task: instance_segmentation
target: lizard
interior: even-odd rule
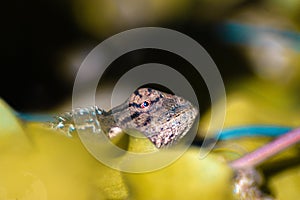
[[[96,118],[100,125],[101,129],[110,139],[123,132],[133,131],[138,131],[148,138],[158,149],[169,146],[175,143],[185,136],[194,123],[195,120],[199,112],[197,108],[189,101],[179,96],[167,93],[151,88],[140,88],[135,90],[125,102],[115,107],[108,111],[101,109],[96,106],[92,106],[89,110],[96,115]],[[64,129],[69,126],[69,130],[74,131],[76,128],[73,117],[76,111],[72,111],[56,117],[56,121],[52,122],[52,127],[59,129]]]
[[[187,100],[181,97],[149,88],[140,88],[133,92],[127,100],[120,105],[115,107],[108,111],[106,111],[95,106],[88,109],[94,113],[101,126],[102,131],[111,139],[123,131],[137,130],[146,136],[157,148],[161,148],[171,145],[184,137],[193,124],[198,114],[198,109]],[[272,200],[273,198],[259,189],[262,181],[261,176],[254,168],[257,163],[259,163],[266,153],[273,154],[278,148],[275,146],[286,146],[292,142],[286,142],[290,138],[297,138],[297,142],[300,137],[300,128],[299,131],[287,133],[274,141],[275,145],[269,143],[273,150],[269,151],[270,147],[266,148],[263,147],[241,158],[228,163],[233,170],[235,175],[233,178],[234,194],[236,199],[251,199]],[[73,111],[57,117],[58,121],[52,124],[57,128],[62,129],[69,126],[71,130],[75,130],[73,118],[77,111]],[[287,144],[285,145],[277,145],[279,143]],[[288,137],[291,133],[294,137]]]

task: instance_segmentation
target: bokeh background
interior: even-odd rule
[[[294,85],[298,83],[299,65],[299,34],[300,4],[297,0],[282,1],[278,0],[274,1],[264,0],[258,1],[236,0],[219,1],[195,0],[176,0],[170,1],[148,0],[141,2],[137,0],[121,1],[101,0],[78,0],[74,1],[62,0],[45,0],[41,1],[31,0],[26,2],[18,1],[6,1],[2,3],[4,23],[1,28],[2,38],[2,44],[1,62],[2,76],[0,84],[0,94],[3,99],[16,110],[23,112],[40,112],[53,110],[65,103],[70,101],[74,79],[78,68],[89,51],[99,43],[112,35],[131,28],[147,26],[156,26],[174,29],[191,37],[200,43],[210,55],[220,70],[228,90],[242,79],[252,77],[287,85]],[[151,61],[157,61],[175,67],[188,65],[177,56],[155,51],[145,51],[141,50],[122,57],[112,64],[111,71],[103,81],[115,81],[132,66]],[[201,105],[201,111],[207,110],[209,103],[208,93],[201,77],[188,77],[198,94]],[[188,66],[186,76],[190,75]]]
[[[227,162],[260,147],[273,138],[267,137],[254,137],[220,141],[206,159],[199,160],[199,146],[193,145],[175,164],[156,172],[141,174],[130,174],[114,170],[103,165],[89,154],[76,136],[70,138],[55,131],[42,128],[34,123],[25,123],[17,118],[13,110],[24,113],[54,113],[70,110],[73,84],[77,71],[86,55],[97,45],[107,38],[119,32],[138,27],[155,26],[173,29],[188,35],[204,47],[216,64],[223,78],[226,87],[227,101],[226,117],[224,128],[257,124],[296,127],[300,126],[300,0],[126,0],[46,0],[10,1],[6,0],[1,3],[2,12],[1,37],[1,65],[0,96],[4,101],[0,101],[0,164],[0,199],[157,199],[182,199],[188,196],[192,199],[232,199],[232,170],[228,168]],[[110,87],[127,71],[133,67],[147,62],[156,62],[172,66],[186,76],[195,90],[199,100],[201,114],[198,138],[201,143],[210,121],[210,101],[208,91],[201,77],[196,75],[189,64],[181,58],[168,52],[153,50],[138,50],[124,55],[111,64],[100,83]],[[299,199],[300,172],[299,145],[294,147],[263,163],[259,168],[265,179],[264,190],[281,200]],[[129,147],[144,150],[143,144],[133,144],[129,142]],[[93,77],[93,72],[87,72],[86,81]]]

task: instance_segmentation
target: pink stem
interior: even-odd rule
[[[268,158],[287,148],[300,141],[300,128],[289,132],[279,137],[273,141],[254,151],[249,153],[242,157],[231,162],[230,166],[235,169],[254,167],[256,166]]]

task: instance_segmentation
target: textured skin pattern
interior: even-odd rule
[[[101,129],[110,137],[114,137],[123,131],[125,132],[136,131],[143,133],[158,148],[165,147],[174,143],[184,136],[192,126],[198,114],[198,110],[188,101],[180,97],[149,88],[140,88],[133,93],[124,103],[106,112],[95,107],[96,111],[95,113],[102,113],[97,115],[97,118],[101,125]]]
[[[142,133],[152,141],[157,148],[167,146],[177,141],[185,135],[192,126],[195,119],[199,111],[188,101],[180,97],[149,88],[142,88],[137,90],[130,96],[128,100],[119,107],[112,109],[111,114],[116,126],[120,127],[123,130],[136,130]]]

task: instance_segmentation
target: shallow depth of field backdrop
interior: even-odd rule
[[[41,131],[35,124],[25,123],[16,118],[15,112],[51,114],[70,110],[73,84],[78,68],[85,57],[94,47],[107,38],[122,31],[138,27],[155,26],[173,29],[188,35],[204,47],[216,64],[225,83],[227,98],[227,114],[224,126],[229,127],[262,124],[297,127],[300,123],[300,2],[296,0],[263,0],[259,1],[235,0],[163,0],[130,0],[126,1],[106,0],[47,0],[11,1],[5,0],[2,4],[3,11],[2,18],[4,22],[1,27],[1,69],[0,90],[1,103],[0,118],[0,199],[158,199],[182,199],[190,194],[190,199],[232,199],[232,190],[229,186],[231,174],[222,161],[255,149],[271,138],[250,138],[224,142],[219,149],[200,164],[197,157],[199,146],[194,147],[175,165],[153,174],[134,175],[118,172],[100,164],[86,152],[79,140],[53,136],[53,132]],[[265,191],[282,200],[300,198],[300,183],[299,146],[293,148],[261,166],[265,179]],[[148,62],[157,62],[183,69],[188,64],[181,59],[167,52],[151,50],[142,50],[129,53],[121,57],[112,64],[101,81],[109,87],[115,83],[130,68]],[[201,115],[199,131],[196,140],[201,140],[209,122],[210,102],[208,91],[202,78],[189,73],[188,67],[183,72],[191,82],[199,99]],[[86,75],[87,82],[94,73],[89,71]]]

